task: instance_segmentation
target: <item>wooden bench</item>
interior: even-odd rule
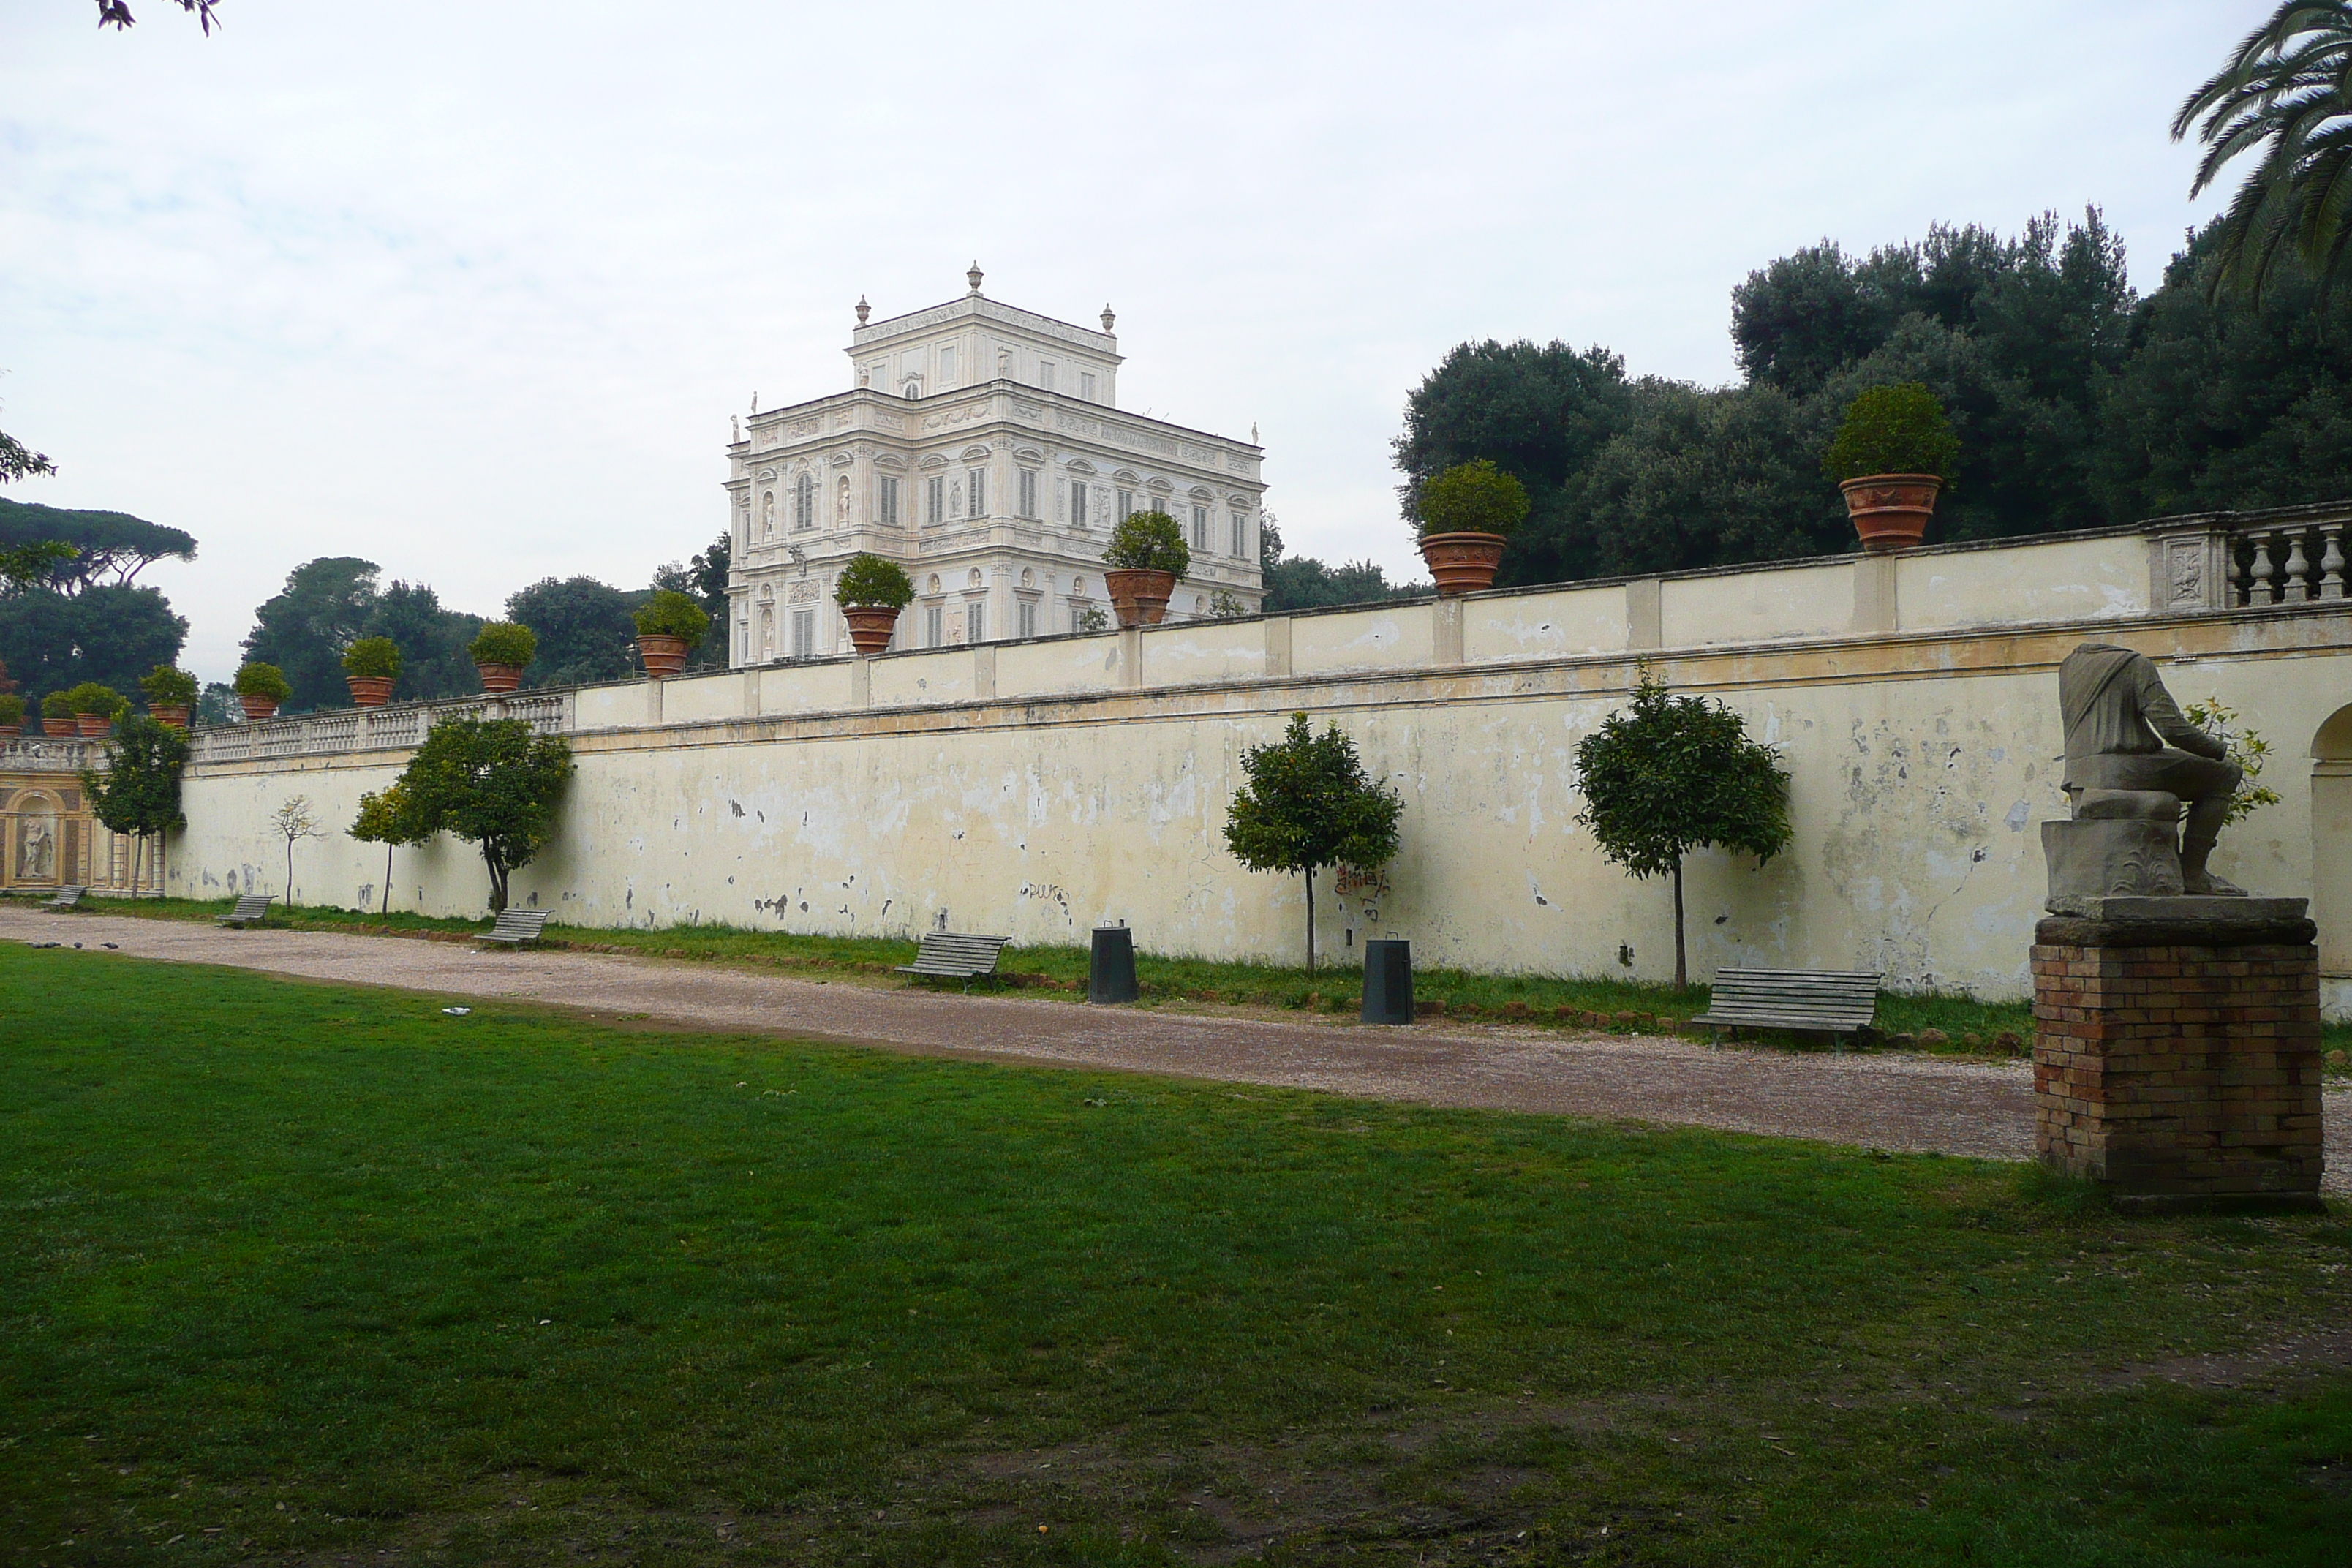
[[[1736,1040],[1738,1027],[1774,1028],[1828,1034],[1834,1038],[1851,1036],[1873,1023],[1880,975],[1876,973],[1723,969],[1713,979],[1709,1011],[1690,1020],[1717,1031],[1729,1029]]]
[[[915,963],[898,967],[898,973],[934,978],[962,978],[967,992],[971,978],[994,976],[1002,949],[1009,943],[1011,937],[931,931],[921,937]]]
[[[230,913],[218,922],[219,926],[242,929],[265,918],[273,896],[266,894],[247,894],[239,897]]]
[[[60,886],[54,899],[38,905],[39,909],[61,910],[72,910],[78,907],[86,891],[85,887],[78,885]]]
[[[491,931],[478,935],[476,940],[481,944],[501,944],[518,950],[526,943],[535,945],[540,942],[551,910],[509,909],[500,912]]]

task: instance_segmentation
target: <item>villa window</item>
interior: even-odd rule
[[[1201,506],[1192,508],[1192,545],[1194,549],[1204,552],[1209,548],[1208,508]]]
[[[1081,373],[1079,376],[1079,396],[1082,401],[1091,403],[1096,402],[1096,376],[1090,373]]]
[[[1233,513],[1230,520],[1231,529],[1232,554],[1237,557],[1245,557],[1248,553],[1247,548],[1248,528],[1247,519],[1244,514]]]
[[[943,523],[946,519],[946,480],[942,475],[929,479],[926,522],[934,526]]]
[[[1037,637],[1037,601],[1025,598],[1018,602],[1018,635],[1023,640]]]
[[[900,521],[898,482],[898,478],[886,476],[879,479],[877,492],[877,521],[894,526]]]
[[[803,473],[795,482],[793,497],[793,529],[796,532],[814,528],[814,503],[815,483],[812,476]]]
[[[1116,517],[1118,521],[1123,522],[1134,512],[1133,492],[1123,489],[1117,491]]]
[[[943,605],[927,605],[924,612],[925,646],[935,648],[944,646],[943,616]]]
[[[966,643],[975,645],[986,640],[986,605],[983,600],[966,604],[965,609],[966,628]]]
[[[1055,362],[1041,360],[1038,362],[1037,384],[1043,390],[1051,391],[1055,389]]]
[[[1018,515],[1024,519],[1038,520],[1037,491],[1037,471],[1024,468],[1018,471]]]
[[[793,658],[806,659],[813,656],[814,649],[814,632],[815,612],[813,608],[792,611],[791,637]]]
[[[957,350],[951,346],[944,346],[940,351],[940,384],[942,391],[953,388],[957,383]]]
[[[968,518],[980,519],[987,516],[986,499],[986,468],[975,468],[968,470]]]

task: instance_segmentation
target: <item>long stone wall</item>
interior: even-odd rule
[[[2315,881],[2313,747],[2352,696],[2352,607],[2340,596],[2244,605],[2221,582],[2181,607],[2173,542],[2191,536],[2217,572],[2229,563],[2232,524],[2197,525],[1627,582],[812,664],[530,695],[525,717],[571,737],[580,764],[557,843],[515,879],[515,896],[586,925],[709,921],[804,932],[900,934],[944,926],[1074,943],[1097,921],[1126,919],[1150,951],[1296,961],[1304,944],[1299,880],[1249,874],[1223,849],[1222,831],[1244,747],[1276,737],[1294,710],[1341,726],[1405,798],[1402,854],[1372,879],[1325,876],[1318,889],[1324,959],[1353,963],[1367,935],[1411,936],[1421,963],[1661,978],[1672,973],[1669,892],[1607,866],[1575,817],[1573,749],[1629,691],[1644,659],[1675,688],[1721,697],[1782,752],[1792,779],[1795,847],[1766,867],[1706,851],[1689,867],[1689,937],[1698,974],[1727,963],[1879,968],[1892,984],[2022,996],[2043,887],[2037,824],[2063,812],[2053,668],[2086,637],[2126,643],[2157,657],[2183,701],[2218,695],[2273,743],[2280,803],[2225,837],[2219,868],[2265,893],[2310,894]],[[289,795],[305,794],[338,826],[401,768],[430,713],[395,709],[206,732],[187,781],[189,827],[168,861],[173,893],[284,889],[284,851],[265,820]],[[394,908],[478,915],[487,882],[469,847],[447,842],[394,853]],[[296,847],[297,900],[371,905],[383,896],[384,850],[336,835]],[[2352,932],[2321,893],[2325,968],[2352,974]],[[2351,826],[2323,800],[2322,837]]]

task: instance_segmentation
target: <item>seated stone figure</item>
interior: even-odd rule
[[[2064,788],[2074,799],[2075,820],[2138,818],[2164,823],[2168,835],[2185,804],[2188,812],[2179,847],[2182,892],[2193,895],[2239,895],[2243,891],[2212,874],[2208,862],[2242,772],[2226,758],[2225,742],[2189,723],[2167,690],[2153,663],[2144,655],[2116,646],[2091,643],[2077,647],[2060,666],[2059,685],[2065,739]]]

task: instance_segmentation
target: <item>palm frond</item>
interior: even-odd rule
[[[2173,139],[2185,139],[2193,127],[2205,149],[2190,185],[2192,199],[2216,183],[2225,167],[2250,153],[2257,158],[2221,217],[2210,288],[2244,288],[2259,299],[2291,256],[2311,271],[2324,291],[2342,266],[2352,233],[2352,0],[2284,0],[2264,24],[2247,35],[2226,64],[2183,101],[2171,125]]]

